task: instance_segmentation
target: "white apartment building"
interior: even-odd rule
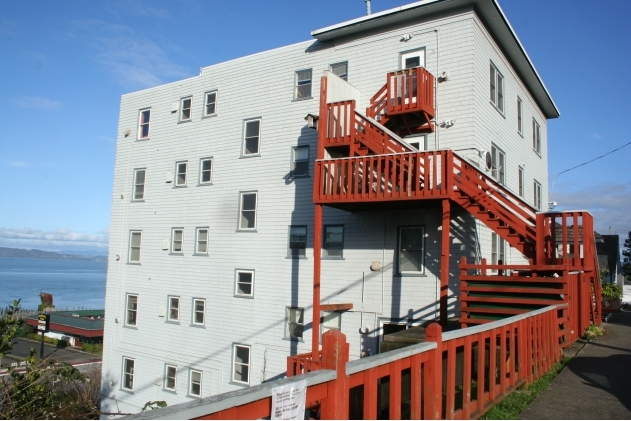
[[[137,413],[147,401],[164,400],[170,405],[253,385],[285,376],[287,356],[309,352],[312,345],[314,257],[314,189],[319,132],[308,126],[305,116],[320,114],[322,75],[357,100],[357,110],[369,108],[371,98],[385,85],[387,73],[418,66],[433,74],[434,121],[424,121],[425,129],[397,132],[407,144],[421,151],[451,150],[537,210],[547,209],[547,119],[559,117],[557,108],[496,0],[425,0],[310,32],[311,40],[202,68],[199,76],[125,95],[121,99],[111,217],[102,384],[104,412]],[[384,333],[438,319],[441,278],[442,213],[441,200],[419,200],[392,205],[323,206],[320,303],[327,304],[316,336],[328,329],[340,329],[348,336],[351,360],[377,352]],[[458,260],[464,256],[470,261],[523,262],[524,256],[459,205],[452,205],[450,217],[447,316],[458,317]]]

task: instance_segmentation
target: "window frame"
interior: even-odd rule
[[[307,259],[306,252],[307,248],[308,232],[308,225],[290,225],[288,231],[287,254],[287,258],[302,259]],[[292,243],[298,243],[302,241],[292,241],[292,229],[300,229],[304,227],[304,248],[291,248]],[[298,254],[294,254],[294,250],[298,250]]]
[[[206,316],[205,311],[206,313],[206,299],[200,298],[193,298],[192,315],[191,313],[192,319],[192,325],[201,327],[205,326]],[[203,304],[203,308],[201,311],[202,319],[204,319],[200,322],[197,321],[197,316],[200,311],[197,307],[198,302]]]
[[[209,253],[209,228],[207,227],[197,227],[196,229],[195,242],[195,254],[198,255],[208,255]],[[199,250],[200,240],[200,231],[206,231],[206,241],[205,239],[206,246],[206,250],[207,251],[203,252]]]
[[[520,165],[519,167],[518,165],[518,193],[519,197],[524,197],[525,189],[525,182],[524,184],[525,178],[525,171],[524,167]]]
[[[180,227],[175,227],[177,228],[172,228],[171,239],[171,245],[170,254],[181,255],[185,254],[184,253],[183,247],[184,241],[184,228]],[[175,248],[176,236],[176,232],[180,232],[181,236],[181,239],[179,240],[180,244],[180,249],[178,252]]]
[[[408,68],[425,67],[426,65],[426,47],[422,47],[403,51],[399,52],[399,69],[404,70]],[[411,57],[419,55],[419,66],[407,67],[405,65],[405,60]]]
[[[125,327],[137,327],[138,323],[138,310],[139,294],[127,293],[125,303]],[[135,298],[135,308],[130,308],[130,298]],[[133,324],[131,316],[133,313]]]
[[[533,136],[533,149],[540,157],[541,155],[541,139],[540,126],[539,124],[533,116],[532,122],[533,122],[532,126]]]
[[[344,80],[348,82],[348,61],[343,61],[339,62],[333,63],[329,65],[329,71]],[[334,68],[337,66],[342,66],[342,65],[346,66],[346,72],[341,76],[336,73],[335,74]]]
[[[420,151],[427,151],[429,148],[428,139],[428,135],[426,134],[419,134],[421,135],[416,135],[408,137],[404,139],[403,140],[410,145],[416,148]],[[418,148],[414,145],[418,143]],[[423,146],[423,148],[421,148],[421,143]]]
[[[170,364],[165,364],[164,383],[164,390],[175,392],[176,392],[177,386],[177,366]],[[170,368],[174,370],[173,377],[169,376],[169,370]],[[173,378],[173,387],[169,387],[169,379]]]
[[[311,68],[296,70],[294,74],[294,101],[299,101],[311,99],[313,98],[313,69]],[[309,86],[309,90],[308,95],[304,96],[299,96],[300,88],[304,86]],[[299,74],[309,72],[309,79],[299,79]]]
[[[191,95],[180,98],[179,123],[191,121],[192,117],[193,103],[192,104],[193,97],[194,96]],[[188,108],[184,108],[185,106],[185,102],[189,100],[189,104]],[[188,117],[184,117],[184,112],[188,110]]]
[[[518,95],[517,100],[517,131],[519,135],[523,137],[523,102],[522,100]]]
[[[241,158],[253,157],[260,156],[261,143],[261,139],[262,117],[256,117],[243,120],[243,134],[242,139]],[[257,142],[257,148],[256,152],[246,153],[246,147],[248,139],[255,137],[253,136],[247,137],[247,130],[248,124],[252,123],[257,121],[259,125],[258,129]]]
[[[290,177],[293,178],[310,177],[310,147],[307,145],[302,145],[300,146],[293,146],[291,150],[291,162]],[[306,159],[297,160],[296,156],[298,150],[306,150],[307,154]],[[305,172],[296,174],[296,169],[298,164],[302,164],[305,168]]]
[[[180,307],[181,300],[179,296],[173,296],[169,295],[167,299],[168,299],[167,306],[167,320],[168,322],[179,323],[180,319],[180,317],[181,305]],[[175,309],[177,313],[177,317],[173,318],[171,317],[172,313],[172,311],[174,308],[172,304],[172,300],[176,300],[177,302],[177,306]]]
[[[297,307],[285,306],[285,324],[284,339],[292,340],[297,341],[304,342],[304,321],[305,311],[304,307]],[[290,323],[294,323],[298,326],[302,326],[300,336],[294,335],[292,334],[292,330],[290,327]],[[301,312],[297,322],[291,322],[291,315],[292,311],[297,311]],[[302,323],[298,322],[302,318]]]
[[[216,116],[217,114],[218,91],[218,90],[219,89],[213,89],[215,90],[211,90],[204,93],[203,116],[204,117],[209,117]],[[209,104],[208,99],[211,94],[215,94],[215,99],[213,103],[214,105],[214,110],[212,113],[208,113],[208,106]]]
[[[535,178],[533,181],[533,188],[534,192],[533,199],[533,206],[536,210],[541,211],[542,197],[542,185]]]
[[[135,359],[133,358],[123,356],[123,361],[122,374],[123,380],[121,386],[122,389],[128,391],[133,391],[134,387],[135,365]],[[128,371],[128,362],[132,363],[131,364],[131,369],[132,370]],[[128,387],[128,377],[131,384]]]
[[[496,144],[492,143],[491,148],[491,156],[492,160],[491,171],[491,176],[501,185],[506,186],[506,153],[500,148]]]
[[[142,237],[142,230],[130,230],[129,242],[128,259],[128,263],[136,264],[140,264],[141,262]],[[132,253],[134,248],[138,248],[138,260],[132,260]],[[133,246],[133,239],[135,234],[139,234],[139,242],[138,246]]]
[[[188,163],[187,159],[182,161],[177,161],[175,164],[175,182],[174,187],[185,187],[187,186],[188,176]],[[180,174],[184,174],[184,179],[182,183],[181,184],[179,179]],[[183,173],[180,173],[180,165],[184,165],[185,169]]]
[[[251,269],[235,269],[235,276],[234,295],[235,297],[248,298],[254,298],[255,274],[255,270]],[[247,282],[240,282],[239,275],[242,273],[247,273],[251,275],[249,286],[250,284],[250,294],[243,293],[239,292],[239,284],[247,284]]]
[[[328,224],[323,226],[322,247],[322,259],[344,259],[344,248],[345,230],[343,224]],[[338,255],[330,255],[327,244],[328,244],[327,239],[327,228],[338,228],[342,227],[342,236],[340,254]]]
[[[238,227],[238,231],[244,231],[255,232],[257,229],[257,224],[258,202],[258,191],[243,191],[239,193],[239,204]],[[253,227],[242,227],[243,217],[243,212],[254,212],[254,220]],[[243,207],[244,196],[255,194],[254,210],[244,210]]]
[[[139,110],[138,119],[137,140],[146,140],[150,139],[150,130],[151,112],[151,108],[147,107]],[[143,113],[148,111],[148,121],[145,122],[143,118]],[[147,126],[147,135],[145,136],[142,135],[143,131],[143,126]]]
[[[491,265],[498,265],[501,259],[503,265],[507,265],[506,256],[506,241],[498,234],[492,231],[491,240]],[[495,269],[494,272],[498,272]]]
[[[192,397],[201,398],[202,394],[202,392],[203,372],[199,370],[191,369],[189,369],[189,386],[188,395]],[[194,394],[193,391],[193,386],[198,384],[199,388],[199,394]],[[195,383],[193,379],[193,374],[199,374],[199,379],[198,383]]]
[[[426,267],[425,262],[426,258],[425,254],[426,241],[425,243],[426,230],[425,225],[407,225],[405,226],[399,226],[397,229],[397,256],[396,254],[397,262],[397,276],[405,277],[410,276],[425,276],[425,271]],[[402,230],[406,229],[422,229],[422,248],[421,246],[422,254],[422,271],[403,271],[401,268],[401,260],[402,248],[401,250],[402,231]]]
[[[211,185],[212,183],[213,158],[214,157],[208,157],[204,158],[200,158],[199,173],[199,179],[198,181],[199,185]],[[210,162],[210,169],[206,171],[203,167],[204,162]],[[203,181],[203,178],[204,172],[208,172],[209,176],[209,181]]]
[[[496,109],[501,115],[505,116],[505,89],[504,82],[505,78],[496,65],[491,61],[490,64],[490,102]]]
[[[134,169],[133,184],[132,201],[144,201],[145,190],[146,180],[146,168],[137,168],[139,169]],[[143,172],[143,177],[142,184],[138,183],[137,177],[140,172]],[[138,192],[138,186],[142,186],[142,197],[138,198],[137,196]]]
[[[250,385],[250,377],[252,362],[252,356],[251,347],[252,346],[238,343],[233,343],[232,371],[231,376],[231,381],[234,383],[244,385]],[[247,366],[247,381],[237,380],[235,376],[236,372],[236,366],[238,365]],[[248,350],[248,360],[247,364],[241,363],[236,362],[237,354],[237,348],[244,348]]]

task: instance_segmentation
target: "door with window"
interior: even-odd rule
[[[410,72],[402,72],[396,76],[396,85],[398,89],[399,102],[405,101],[405,103],[409,103],[409,101],[416,102],[418,94],[417,89],[417,72],[414,71]],[[420,67],[425,67],[425,49],[419,49],[400,53],[400,69],[410,69]],[[410,84],[409,78],[412,78],[412,87],[410,93]],[[402,101],[401,97],[405,98]]]

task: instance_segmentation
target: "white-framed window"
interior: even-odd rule
[[[501,260],[502,264],[506,264],[506,244],[505,240],[500,237],[497,233],[492,233],[492,238],[491,247],[492,255],[491,264],[497,265]]]
[[[533,149],[536,153],[540,155],[541,153],[541,143],[540,130],[540,126],[537,121],[533,118],[532,122],[533,142]]]
[[[179,321],[180,309],[180,298],[175,296],[169,296],[168,299],[168,321],[174,322],[178,322]]]
[[[165,372],[164,389],[171,391],[176,391],[177,381],[177,367],[173,365],[165,365]]]
[[[400,53],[400,68],[405,69],[425,66],[425,48],[421,48],[423,49],[418,49],[406,51]]]
[[[495,66],[493,63],[490,63],[490,101],[503,115],[504,111],[504,77]]]
[[[187,164],[186,160],[181,162],[177,162],[176,165],[176,181],[175,185],[178,186],[186,186],[187,178]]]
[[[171,253],[178,254],[182,254],[183,252],[183,229],[181,228],[175,228],[173,229],[172,230],[172,236]]]
[[[303,225],[295,225],[289,227],[288,252],[288,257],[306,257],[307,226]]]
[[[428,150],[428,138],[427,134],[423,134],[419,135],[415,135],[407,137],[403,140],[406,142],[410,145],[417,149],[417,150],[422,151]]]
[[[131,263],[140,263],[141,247],[141,243],[142,231],[130,231],[130,243],[129,256],[128,261]]]
[[[134,172],[133,200],[144,200],[145,183],[146,169],[136,169]]]
[[[491,173],[492,177],[496,179],[500,184],[504,185],[506,180],[505,181],[505,176],[506,160],[505,153],[494,144],[491,147],[492,168]]]
[[[137,326],[138,299],[138,295],[132,294],[127,294],[126,299],[126,313],[125,324],[128,326]]]
[[[240,192],[240,204],[239,227],[240,230],[256,230],[257,197],[257,192]]]
[[[534,205],[535,209],[540,210],[541,210],[542,194],[541,188],[541,184],[536,180],[535,179],[533,183],[534,195]]]
[[[349,62],[345,61],[343,62],[335,63],[330,65],[330,71],[342,79],[346,81],[348,81],[348,63]]]
[[[341,330],[341,313],[337,311],[325,311],[323,313],[322,334],[329,330]]]
[[[304,324],[304,308],[290,307],[286,307],[286,312],[285,317],[286,321],[285,334],[285,338],[292,339],[297,339],[302,340],[303,336]]]
[[[291,177],[309,176],[309,146],[299,146],[295,147],[292,147],[292,154]]]
[[[212,183],[212,158],[201,158],[200,161],[200,173],[199,184],[208,184]]]
[[[251,347],[247,345],[233,344],[233,366],[232,381],[238,383],[249,384],[250,360]]]
[[[214,90],[205,93],[205,100],[204,115],[205,117],[213,115],[216,115],[217,111],[217,105],[218,91]]]
[[[150,118],[151,110],[149,109],[139,110],[138,137],[138,139],[149,139]]]
[[[518,192],[520,197],[524,197],[524,169],[522,166],[518,166]]]
[[[254,155],[258,155],[260,152],[260,137],[261,121],[260,117],[255,119],[245,120],[244,123],[244,134],[242,156]]]
[[[323,257],[343,258],[344,240],[344,225],[324,225],[323,252]]]
[[[189,395],[196,397],[201,397],[202,393],[202,372],[195,370],[190,370],[190,376]]]
[[[205,299],[193,299],[193,324],[196,325],[203,326],[205,323]]]
[[[180,103],[180,121],[187,121],[191,120],[192,98],[192,96],[187,97],[181,98]]]
[[[196,233],[196,251],[195,249],[196,254],[208,254],[208,228],[204,227],[205,228],[197,228]]]
[[[517,130],[520,135],[524,134],[523,133],[523,104],[521,98],[517,97]]]
[[[409,226],[405,227],[399,227],[398,250],[398,264],[399,274],[403,275],[412,274],[422,274],[424,271],[424,240],[425,228],[422,226]]]
[[[247,270],[237,269],[235,272],[235,295],[245,297],[253,297],[253,292],[255,273],[253,270]]]
[[[135,360],[131,358],[125,357],[123,359],[123,377],[122,388],[126,390],[133,391],[134,382]]]
[[[295,72],[295,100],[306,99],[311,98],[312,90],[312,69],[303,69]]]

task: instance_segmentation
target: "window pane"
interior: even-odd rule
[[[419,56],[415,56],[415,57],[406,58],[405,61],[405,68],[410,68],[419,67],[420,65],[420,58]]]
[[[414,227],[412,228],[401,228],[400,233],[399,271],[404,272],[408,271],[415,272],[423,272],[423,239],[424,231],[422,227]]]
[[[141,124],[146,124],[150,122],[150,110],[146,110],[141,113]]]
[[[256,194],[243,194],[242,210],[247,211],[256,209]]]
[[[245,154],[254,154],[258,153],[258,137],[254,137],[252,138],[247,138],[245,141]]]
[[[255,211],[243,211],[241,216],[241,220],[240,227],[243,228],[255,228]]]
[[[308,160],[309,156],[309,151],[308,147],[299,147],[294,149],[294,157],[295,161],[306,160]]]
[[[347,63],[339,63],[331,65],[331,71],[336,75],[345,80],[347,80],[347,70],[348,66]]]
[[[258,120],[254,120],[256,121],[250,121],[246,123],[246,135],[245,133],[246,138],[253,137],[258,137],[259,135],[260,121]]]
[[[423,228],[401,228],[401,248],[404,250],[409,250],[413,249],[418,250],[422,250],[423,246]]]
[[[211,169],[211,160],[204,160],[202,163],[202,171],[210,171]]]
[[[235,348],[235,362],[242,364],[249,364],[249,348],[238,346],[236,347]]]
[[[141,237],[141,233],[137,232],[131,234],[131,243],[132,247],[140,247]]]
[[[237,290],[239,295],[252,295],[252,286],[251,284],[243,283],[238,283],[238,288]]]
[[[136,171],[136,184],[144,184],[145,178],[145,170],[140,170]]]
[[[144,185],[136,185],[134,196],[135,201],[136,200],[140,200],[144,198]]]
[[[297,92],[296,97],[299,98],[306,98],[311,97],[311,83],[307,84],[298,85],[297,88]]]
[[[244,365],[236,364],[235,365],[235,380],[238,381],[245,382],[247,383],[248,381],[249,367]]]
[[[495,84],[495,77],[496,79],[495,73],[495,69],[492,64],[490,67],[490,101],[494,104],[496,103]]]

